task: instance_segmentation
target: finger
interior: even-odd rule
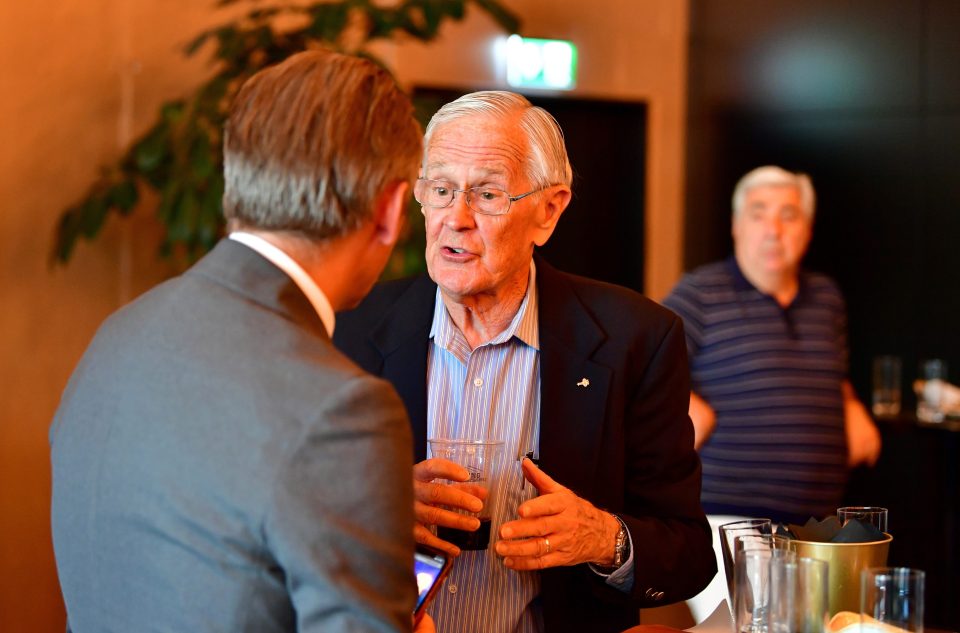
[[[430,482],[434,479],[445,479],[463,482],[469,480],[469,472],[463,467],[451,461],[440,458],[431,458],[415,464],[413,469],[414,481]]]
[[[521,504],[518,508],[518,513],[521,518],[531,518],[542,517],[560,514],[577,503],[578,498],[574,495],[565,489],[560,493],[552,493],[531,499]]]
[[[472,512],[479,512],[483,507],[482,499],[471,493],[472,488],[465,488],[460,484],[429,483],[414,481],[414,497],[415,501],[431,505],[440,505]]]
[[[529,458],[525,458],[521,465],[525,479],[535,486],[541,494],[565,491],[565,487],[556,482],[536,465]]]
[[[461,552],[457,546],[438,537],[434,534],[422,524],[415,524],[414,529],[414,537],[416,542],[440,550],[453,557],[459,556]]]
[[[538,570],[565,565],[566,563],[563,555],[552,551],[550,554],[534,557],[507,557],[503,559],[503,563],[507,568],[518,571]]]
[[[548,535],[555,531],[555,527],[552,522],[545,518],[537,518],[535,519],[521,519],[508,522],[501,525],[500,532],[501,538],[508,539],[515,539],[536,537],[540,537]]]
[[[429,614],[423,613],[422,617],[417,625],[414,629],[414,633],[436,633],[435,624]]]
[[[471,515],[466,515],[442,508],[415,501],[414,506],[415,520],[424,525],[433,525],[452,528],[469,531],[474,531],[478,529],[480,524],[479,519]]]
[[[539,537],[523,539],[507,540],[499,540],[495,546],[495,552],[499,555],[506,558],[515,558],[544,556],[558,550],[560,539],[559,535],[554,534],[547,537]],[[547,545],[547,538],[549,538],[549,548]]]
[[[475,483],[471,483],[458,483],[448,484],[452,487],[467,493],[483,501],[485,501],[488,496],[489,492],[487,487]]]

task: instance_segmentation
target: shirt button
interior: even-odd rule
[[[480,387],[483,385],[483,381],[480,377],[476,378],[475,377],[474,384],[476,387]]]
[[[453,594],[457,592],[457,588],[456,584],[448,583],[448,591],[452,594]]]

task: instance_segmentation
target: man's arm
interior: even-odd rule
[[[290,445],[287,458],[278,471],[263,529],[268,548],[283,571],[288,592],[296,614],[298,632],[339,630],[387,632],[411,631],[416,592],[412,571],[414,553],[411,436],[403,405],[389,386],[374,377],[360,376],[344,382],[324,399],[313,420],[304,420],[300,439]]]
[[[702,446],[711,435],[716,425],[716,414],[712,407],[702,398],[691,390],[690,395],[689,411],[688,412],[694,427],[694,448],[699,451]]]
[[[700,504],[701,480],[700,461],[694,449],[694,428],[688,420],[690,381],[684,325],[679,317],[671,315],[672,319],[657,348],[647,362],[626,413],[626,506],[621,517],[627,525],[634,545],[634,596],[642,599],[647,607],[669,603],[695,596],[717,572],[710,528]]]
[[[878,430],[867,410],[857,397],[853,388],[849,381],[845,380],[842,384],[845,428],[848,447],[848,464],[851,468],[862,464],[873,467],[879,457],[881,450],[881,438]]]

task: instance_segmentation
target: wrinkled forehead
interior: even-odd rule
[[[513,178],[524,174],[529,160],[530,149],[528,141],[517,121],[489,115],[468,115],[443,123],[435,128],[424,149],[423,167],[426,173],[445,169],[465,168],[473,171]]]

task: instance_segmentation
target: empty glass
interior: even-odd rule
[[[770,592],[769,585],[771,562],[777,560],[796,562],[796,553],[787,549],[756,548],[754,549],[742,549],[735,554],[735,572],[733,596],[733,611],[736,631],[740,633],[765,633],[767,629],[767,615]]]
[[[783,550],[794,551],[793,540],[785,536],[769,534],[748,534],[735,537],[734,542],[734,558],[737,552],[741,551],[757,549],[774,550]]]
[[[948,378],[947,362],[940,359],[929,359],[922,362],[920,366],[920,377],[923,383],[922,393],[918,394],[917,409],[917,418],[926,422],[943,422],[945,415],[941,406],[943,387]]]
[[[864,523],[873,525],[883,533],[887,533],[887,526],[888,512],[887,508],[868,506],[850,506],[838,508],[837,515],[841,525],[846,525],[851,519],[857,519]]]
[[[823,633],[826,629],[829,617],[828,606],[828,583],[829,565],[824,561],[808,558],[773,557],[770,562],[768,614],[767,624],[769,633]]]
[[[724,570],[727,581],[730,604],[733,604],[734,584],[734,540],[737,536],[746,535],[772,534],[772,521],[768,518],[756,518],[743,520],[724,524],[718,527]]]
[[[890,625],[912,633],[923,633],[924,589],[924,571],[906,568],[882,567],[864,569],[861,573],[861,633],[882,633],[889,630],[881,625]]]
[[[887,417],[899,415],[901,408],[901,374],[902,364],[900,358],[896,356],[877,356],[873,362],[873,372],[872,413],[878,417]]]

